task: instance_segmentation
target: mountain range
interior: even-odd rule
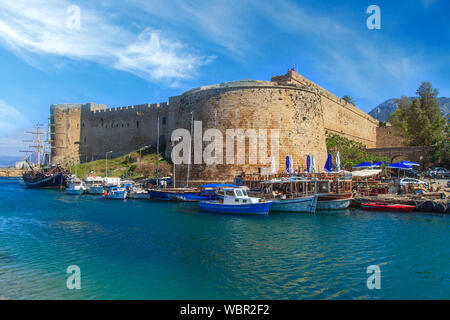
[[[397,103],[395,102],[395,98],[389,99],[383,102],[373,109],[369,114],[376,119],[382,121],[386,121],[388,117],[391,113],[395,112],[398,107]],[[450,98],[443,97],[438,98],[443,115],[447,115],[450,114]],[[414,97],[408,97],[413,101]]]

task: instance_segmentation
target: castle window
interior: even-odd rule
[[[127,123],[127,127],[129,127],[129,123]]]
[[[138,129],[139,127],[139,121],[136,121],[136,125]]]
[[[85,123],[83,123],[82,125],[83,129],[85,127]]]
[[[164,116],[162,119],[162,124],[165,125],[166,123],[166,119]]]
[[[124,124],[122,122],[122,127],[124,127]]]
[[[84,142],[86,142],[86,136],[84,139]]]

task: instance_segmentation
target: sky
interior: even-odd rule
[[[163,102],[194,87],[242,79],[270,80],[271,76],[285,74],[292,66],[301,74],[338,96],[350,95],[362,110],[368,112],[385,100],[403,95],[412,96],[422,81],[429,81],[440,90],[440,96],[450,96],[450,29],[448,25],[449,0],[361,1],[228,0],[170,0],[75,1],[57,0],[0,0],[0,158],[23,157],[18,151],[27,147],[21,140],[29,138],[24,132],[31,130],[36,122],[46,123],[50,105],[54,103],[78,103],[95,102],[114,107],[145,103]],[[372,14],[365,11],[371,4],[380,7],[380,29],[368,29],[366,21]]]

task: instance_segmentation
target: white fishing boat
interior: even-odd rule
[[[94,176],[91,175],[84,179],[84,182],[87,189],[87,193],[90,194],[103,194],[104,192],[104,188],[103,179],[102,177]]]
[[[66,193],[72,195],[80,195],[86,192],[87,189],[82,181],[74,177],[73,177],[69,179],[69,185],[66,189]]]
[[[124,187],[118,187],[114,186],[109,188],[108,188],[106,192],[104,193],[105,199],[122,200],[126,199],[128,193],[126,188]]]
[[[129,191],[128,196],[128,198],[131,199],[150,199],[150,196],[147,190],[144,189],[139,187],[134,187]]]
[[[141,186],[136,184],[134,181],[122,181],[122,187],[125,187],[127,190],[127,198],[132,199],[149,199],[150,197],[148,191]]]

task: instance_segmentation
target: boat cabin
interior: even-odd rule
[[[256,203],[260,202],[260,198],[249,197],[246,190],[243,188],[223,188],[223,204],[245,204]]]

